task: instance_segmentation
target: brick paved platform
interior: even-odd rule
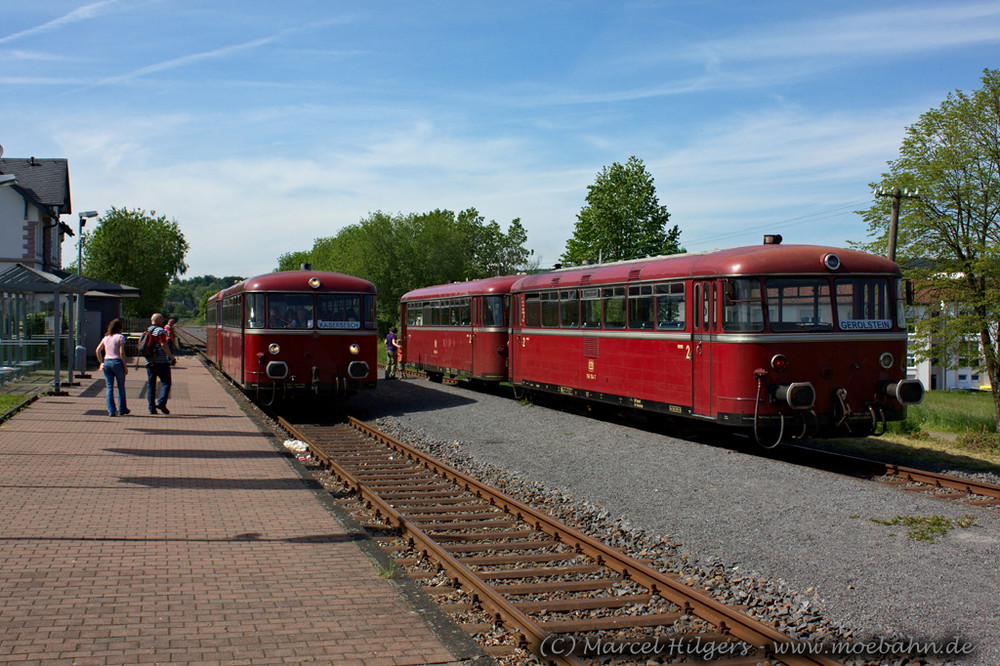
[[[0,426],[0,663],[57,664],[205,663],[460,664],[476,656],[450,640],[437,610],[421,607],[405,584],[382,579],[364,549],[372,544],[343,524],[279,451],[200,362],[188,356],[175,369],[169,416],[149,416],[144,396],[145,370],[131,369],[126,383],[131,416],[111,418],[106,414],[102,374],[69,390],[69,397],[44,397]]]

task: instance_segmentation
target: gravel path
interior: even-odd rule
[[[857,638],[882,637],[946,641],[958,636],[977,645],[973,655],[955,663],[1000,665],[1000,512],[964,507],[873,483],[802,468],[730,449],[701,444],[534,405],[522,405],[509,398],[416,380],[380,382],[377,390],[351,399],[350,411],[365,420],[379,419],[449,444],[476,463],[492,465],[523,482],[544,484],[545,488],[601,510],[648,535],[650,543],[662,543],[684,560],[733,581],[748,577],[766,579],[781,588],[799,609],[819,614]],[[909,539],[906,526],[888,526],[869,519],[940,515],[956,520],[969,513],[979,519],[973,527],[953,530],[933,543]]]

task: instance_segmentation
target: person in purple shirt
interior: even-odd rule
[[[398,363],[398,357],[397,328],[392,325],[386,338],[387,363],[385,373],[385,379],[396,379]]]

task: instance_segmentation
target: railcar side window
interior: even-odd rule
[[[581,310],[582,326],[585,328],[600,328],[602,317],[600,294],[600,289],[595,288],[581,290]]]
[[[313,294],[290,294],[273,293],[267,295],[268,317],[268,324],[270,328],[285,328],[304,329],[313,327]]]
[[[361,299],[359,295],[335,294],[317,294],[317,326],[321,329],[353,329],[362,328],[359,318]]]
[[[265,295],[260,293],[246,294],[246,315],[247,319],[246,324],[247,328],[263,328],[265,325]]]
[[[578,328],[580,321],[580,307],[577,290],[564,290],[560,292],[560,325],[564,328]]]
[[[636,285],[628,287],[628,324],[630,329],[653,329],[654,304],[653,289],[652,285]]]
[[[743,279],[728,279],[723,283],[725,287],[723,321],[723,330],[731,332],[755,332],[763,330],[763,311],[761,301],[760,283],[757,278]]]
[[[626,300],[625,287],[615,287],[603,288],[604,306],[604,327],[612,329],[625,328],[626,322]]]
[[[655,288],[656,308],[656,325],[658,330],[683,330],[685,326],[685,285],[682,281],[673,283],[657,284]]]
[[[892,328],[892,312],[889,295],[889,281],[885,278],[852,278],[835,280],[837,311],[840,330],[883,330]]]
[[[462,326],[471,326],[471,298],[458,299],[458,324]]]
[[[831,331],[833,327],[831,295],[829,281],[821,278],[769,278],[766,282],[767,307],[771,330],[776,332],[793,331]]]
[[[555,328],[559,326],[559,303],[557,290],[549,292],[544,292],[540,294],[541,306],[541,322],[543,327]]]
[[[529,328],[535,328],[540,327],[541,323],[540,310],[540,295],[536,293],[525,294],[524,309],[524,327]]]
[[[504,297],[496,295],[489,295],[483,297],[483,327],[504,327],[507,325],[506,316],[507,309],[504,305]]]

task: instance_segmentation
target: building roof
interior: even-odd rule
[[[11,187],[26,199],[47,212],[55,219],[61,214],[68,214],[72,213],[68,169],[68,160],[64,158],[0,158],[0,174],[14,174],[18,179]],[[64,224],[64,231],[72,235],[72,230]]]
[[[0,274],[0,292],[25,293],[86,293],[88,288],[79,277],[74,274],[66,278],[62,278],[49,272],[41,271],[19,263]]]
[[[75,284],[79,284],[87,289],[86,296],[111,296],[119,298],[139,298],[142,291],[138,288],[97,279],[84,276],[78,276],[74,273],[58,269],[49,271],[54,275],[65,280],[72,278]]]

